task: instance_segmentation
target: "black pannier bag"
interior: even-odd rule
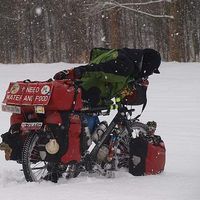
[[[130,148],[129,169],[129,173],[130,173],[135,176],[149,175],[154,174],[158,174],[164,171],[165,163],[165,152],[166,152],[164,143],[161,138],[157,135],[152,135],[154,136],[140,136],[133,139],[130,143]]]

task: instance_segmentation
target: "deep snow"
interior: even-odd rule
[[[3,152],[0,152],[0,199],[17,200],[34,200],[32,199],[42,200],[46,199],[51,200],[94,200],[152,200],[200,200],[200,134],[199,130],[200,112],[200,63],[163,63],[160,69],[161,74],[150,77],[150,85],[148,91],[148,103],[146,108],[140,119],[144,122],[151,120],[156,120],[158,124],[157,134],[161,135],[166,144],[167,152],[167,156],[165,172],[159,175],[139,177],[134,177],[126,172],[122,171],[116,173],[116,178],[110,179],[102,177],[95,177],[83,176],[69,180],[62,179],[56,184],[48,182],[36,183],[27,183],[24,179],[20,164],[10,161],[5,161]],[[58,63],[54,64],[35,64],[13,65],[6,65],[0,64],[0,101],[2,101],[7,88],[10,81],[24,80],[28,78],[32,80],[46,80],[53,76],[57,71],[74,66],[78,66],[75,64]],[[0,134],[4,133],[9,128],[9,113],[0,112]],[[110,120],[112,116],[107,119]]]

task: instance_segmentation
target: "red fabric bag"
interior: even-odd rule
[[[71,114],[70,119],[70,124],[68,134],[68,147],[66,153],[62,156],[61,161],[62,162],[65,164],[71,161],[81,162],[80,161],[81,157],[80,144],[81,124],[80,116],[79,115],[75,115]]]
[[[149,175],[152,174],[157,174],[162,172],[163,170],[164,172],[165,160],[165,147],[163,142],[158,145],[156,145],[149,143],[147,149],[147,154],[145,168],[145,174]]]
[[[155,135],[154,136],[144,137],[137,137],[133,139],[130,143],[130,150],[129,169],[129,173],[130,173],[135,176],[147,175],[158,174],[164,171],[166,155],[166,151],[164,143],[160,137],[161,136]]]
[[[81,91],[79,87],[77,90],[76,92],[76,90],[73,82],[68,80],[61,80],[59,81],[53,81],[53,88],[50,100],[48,104],[46,106],[46,110],[50,110],[65,111],[73,109],[75,110],[79,110],[82,108],[82,104]],[[72,104],[75,103],[74,105]]]
[[[43,106],[46,111],[66,111],[74,109],[75,110],[80,110],[82,107],[81,89],[75,87],[74,82],[69,80],[55,80],[57,81],[43,82],[26,82],[22,81],[16,82],[11,82],[5,96],[3,103],[7,105],[17,106],[21,107],[21,110],[26,113],[27,112],[34,112],[36,106]]]

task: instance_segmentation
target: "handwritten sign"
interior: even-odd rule
[[[50,99],[52,92],[53,86],[51,82],[38,82],[34,83],[28,82],[30,83],[18,82],[11,82],[5,96],[3,103],[9,105],[47,105]]]

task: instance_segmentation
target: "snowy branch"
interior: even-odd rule
[[[146,12],[133,8],[135,6],[141,6],[153,4],[160,3],[165,3],[163,2],[171,3],[171,0],[157,0],[153,1],[151,0],[147,2],[137,3],[118,3],[117,1],[111,0],[112,1],[108,1],[98,2],[98,1],[94,4],[87,5],[93,8],[90,9],[91,14],[96,14],[100,13],[105,10],[110,10],[114,8],[121,8],[133,11],[134,12],[140,14],[145,15],[156,18],[165,18],[174,19],[174,17],[169,15],[165,15],[153,14]]]
[[[115,5],[119,6],[117,7],[125,8],[125,9],[133,11],[137,13],[145,15],[156,18],[168,18],[172,19],[174,18],[173,16],[165,15],[161,15],[153,14],[142,11],[132,8],[130,8],[130,7],[123,4],[118,3],[118,2],[115,1],[111,4]],[[157,1],[152,1],[146,2],[146,4],[142,3],[138,3],[141,5],[145,5],[149,4],[156,3],[164,2],[166,0],[161,0]]]
[[[153,4],[166,2],[171,3],[171,0],[157,0],[153,1],[144,2],[136,3],[124,3],[120,5],[127,6],[140,6]]]

